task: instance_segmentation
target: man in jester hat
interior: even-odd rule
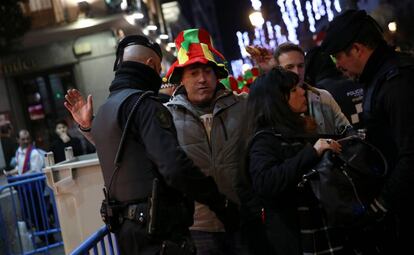
[[[175,41],[177,53],[177,60],[167,72],[166,77],[170,83],[180,84],[175,93],[174,97],[166,104],[173,116],[180,145],[186,153],[205,174],[213,177],[220,191],[236,204],[240,202],[235,189],[237,177],[242,161],[242,145],[245,140],[241,129],[242,125],[242,118],[247,101],[245,97],[235,95],[221,84],[218,80],[228,77],[228,72],[224,64],[225,59],[222,54],[215,49],[209,33],[203,29],[189,29],[179,33]],[[222,223],[212,211],[204,204],[196,203],[193,225],[190,229],[197,248],[198,254],[243,254],[240,242],[240,231],[233,231],[225,228]],[[217,62],[216,58],[222,60]]]
[[[233,215],[228,214],[226,219],[220,218],[205,205],[197,203],[195,207],[194,223],[190,229],[199,255],[208,254],[246,254],[246,249],[252,254],[267,254],[267,243],[260,217],[260,203],[253,194],[250,188],[239,178],[243,161],[243,154],[242,150],[246,140],[242,130],[243,124],[242,117],[246,109],[246,97],[234,95],[231,91],[227,90],[218,80],[228,77],[228,72],[224,64],[224,56],[214,48],[212,40],[208,32],[203,29],[189,29],[179,33],[175,41],[177,52],[177,60],[168,71],[164,81],[173,84],[179,85],[170,101],[165,104],[172,114],[177,133],[179,144],[186,153],[205,174],[213,177],[221,193],[229,198],[228,207],[234,207]],[[77,107],[77,111],[72,111],[77,120],[91,122],[90,118],[86,118],[77,113],[88,111],[92,117],[92,110],[78,91],[75,95],[67,95],[78,101],[85,101]],[[241,232],[231,226],[237,225],[228,223],[232,218],[239,226],[239,216],[236,208],[241,204]],[[246,245],[242,245],[240,232],[244,233],[243,238]]]

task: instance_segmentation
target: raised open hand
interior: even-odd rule
[[[91,127],[93,117],[93,105],[92,96],[89,94],[86,101],[79,91],[75,89],[69,89],[65,97],[66,101],[64,102],[64,106],[68,109],[71,114],[73,118],[83,129],[87,129]]]

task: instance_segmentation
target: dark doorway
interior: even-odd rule
[[[26,120],[34,141],[35,141],[37,146],[43,149],[48,149],[50,144],[50,136],[54,133],[55,123],[58,119],[66,119],[69,114],[64,105],[64,95],[68,88],[76,88],[75,83],[72,66],[67,66],[65,67],[49,70],[39,73],[35,73],[15,78],[19,87],[19,92],[24,110]]]

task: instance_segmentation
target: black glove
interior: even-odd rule
[[[211,210],[213,210],[218,218],[223,224],[225,228],[226,232],[235,232],[239,230],[240,224],[240,216],[239,209],[237,204],[228,199],[226,199],[223,195],[223,198],[219,201],[210,207]]]

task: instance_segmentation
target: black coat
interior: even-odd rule
[[[414,193],[414,97],[414,59],[397,53],[385,46],[380,46],[374,52],[369,59],[359,80],[364,84],[365,95],[363,107],[364,113],[364,120],[367,130],[367,140],[379,148],[386,158],[389,165],[389,174],[381,194],[383,201],[389,209],[403,210],[407,209]]]
[[[298,139],[288,139],[277,137],[269,133],[264,133],[257,136],[254,140],[250,148],[249,155],[250,160],[249,169],[252,180],[253,188],[258,195],[263,199],[265,210],[265,221],[268,237],[274,249],[274,254],[301,254],[302,250],[300,240],[300,230],[299,221],[297,213],[297,205],[298,199],[301,195],[296,185],[300,182],[302,176],[319,160],[315,150],[311,144],[305,143]]]
[[[414,191],[414,59],[410,56],[396,52],[385,45],[381,45],[371,55],[360,78],[360,82],[364,84],[364,101],[363,105],[364,119],[367,130],[367,140],[379,148],[386,158],[389,166],[389,172],[386,178],[385,183],[378,198],[390,212],[385,223],[390,223],[392,229],[396,229],[397,243],[393,243],[392,237],[384,237],[385,242],[378,241],[389,245],[390,252],[395,252],[395,247],[399,247],[403,251],[411,248],[412,234],[414,223],[412,204]],[[387,235],[392,232],[388,229],[382,232]]]
[[[78,138],[70,137],[70,139],[68,142],[64,143],[60,138],[56,138],[53,143],[50,149],[53,152],[54,156],[55,163],[57,163],[65,160],[65,148],[71,146],[73,151],[73,156],[78,156],[83,154],[83,152],[80,140]]]

